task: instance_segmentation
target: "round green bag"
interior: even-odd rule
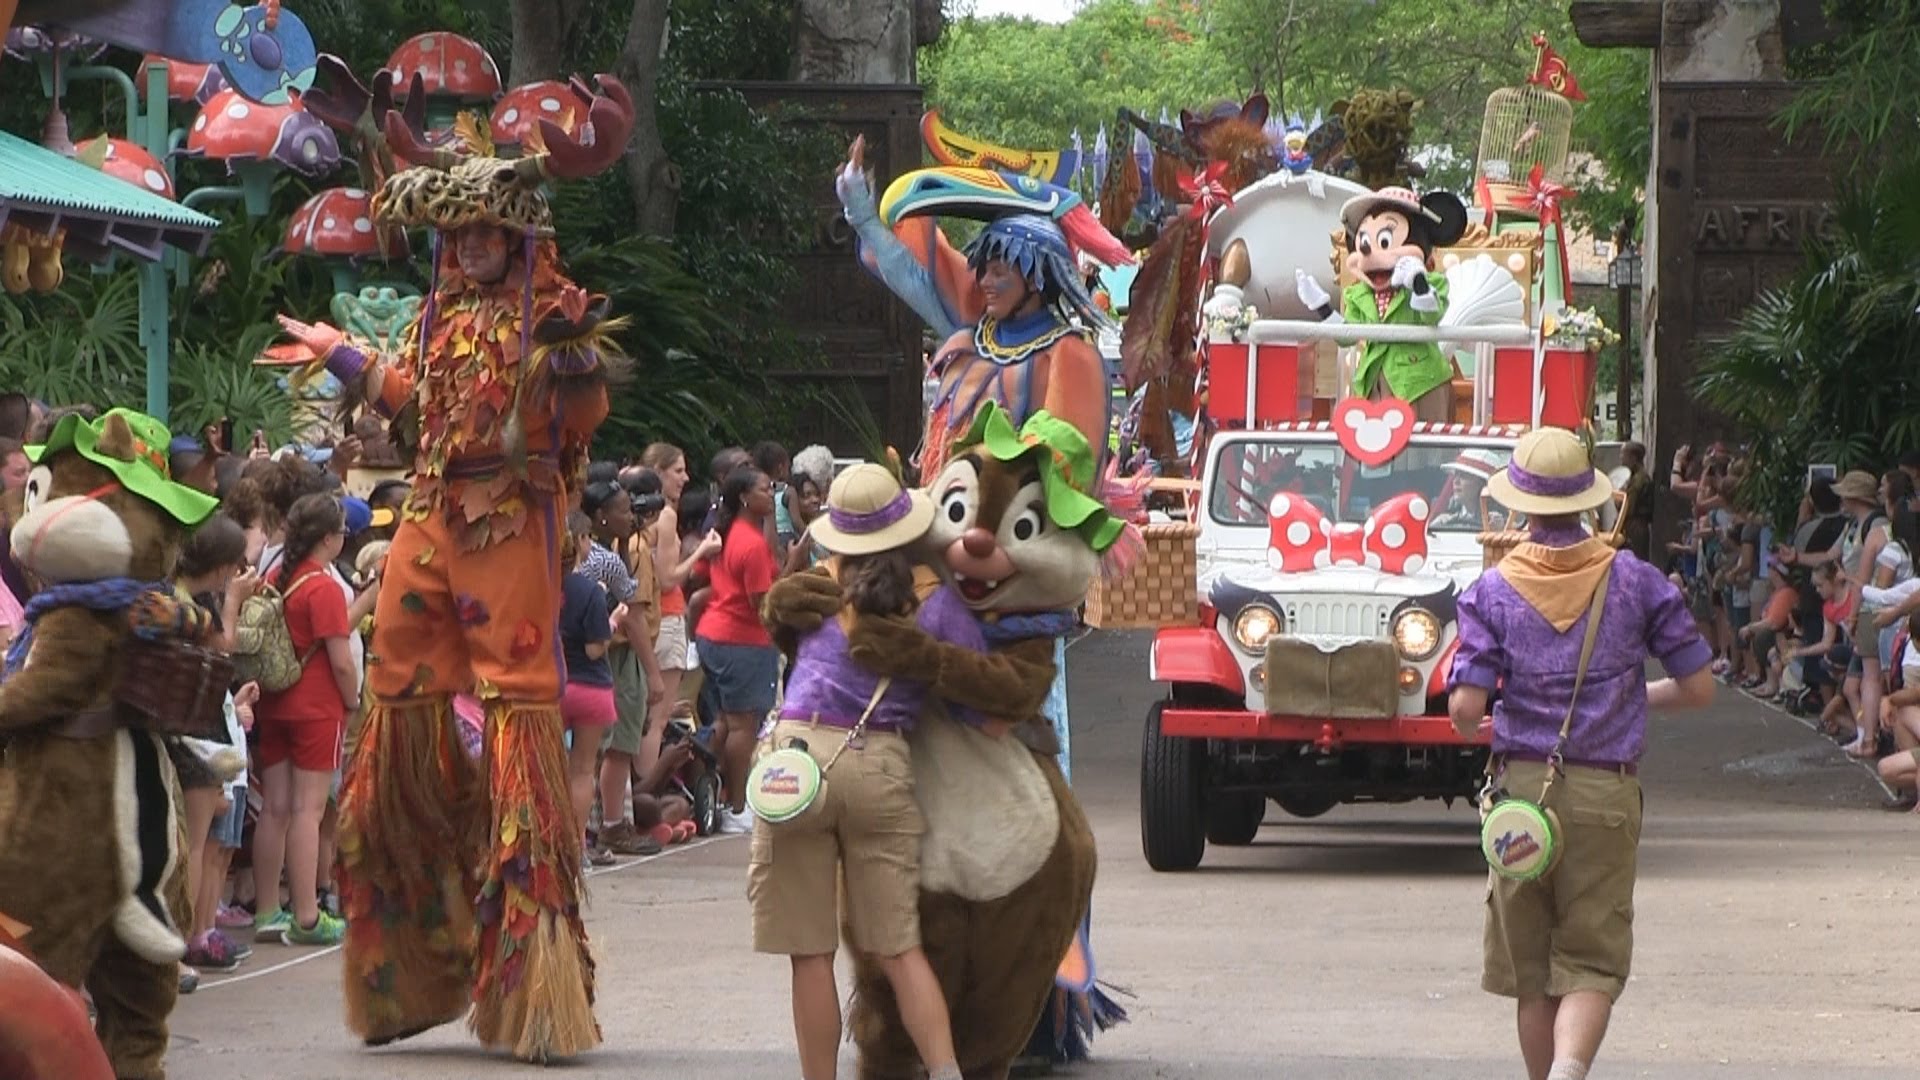
[[[771,823],[785,822],[802,814],[817,799],[823,784],[822,769],[809,752],[793,747],[772,750],[759,759],[750,770],[746,785],[746,802],[755,815]]]
[[[1507,798],[1492,807],[1484,816],[1481,837],[1481,849],[1491,869],[1500,876],[1517,881],[1530,881],[1538,878],[1550,869],[1557,855],[1557,823],[1552,812],[1524,799]]]

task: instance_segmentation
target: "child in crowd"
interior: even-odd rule
[[[567,516],[568,531],[562,545],[562,563],[568,568],[563,579],[559,628],[568,676],[561,703],[561,715],[570,740],[567,768],[569,791],[577,822],[583,831],[595,794],[599,750],[604,734],[616,721],[613,673],[607,659],[613,634],[608,592],[601,584],[580,572],[592,549],[592,520],[583,512],[575,511]],[[614,860],[611,851],[588,844],[586,859],[592,865],[608,865]]]

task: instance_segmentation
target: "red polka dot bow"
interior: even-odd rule
[[[1392,574],[1413,574],[1426,565],[1428,553],[1427,527],[1432,507],[1424,496],[1408,492],[1385,501],[1361,524],[1331,523],[1313,503],[1299,494],[1279,494],[1269,503],[1269,565],[1280,573],[1295,573],[1338,566],[1369,568]]]

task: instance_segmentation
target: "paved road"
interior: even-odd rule
[[[1158,876],[1144,867],[1137,834],[1137,768],[1141,717],[1154,693],[1144,676],[1145,637],[1098,633],[1070,651],[1076,781],[1101,841],[1094,938],[1104,976],[1131,989],[1133,1021],[1098,1041],[1099,1061],[1071,1071],[1090,1080],[1196,1077],[1211,1080],[1482,1080],[1520,1075],[1508,1007],[1478,991],[1479,928],[1485,884],[1469,810],[1424,806],[1340,809],[1309,823],[1271,813],[1254,847],[1211,851],[1198,873]],[[1596,1077],[1860,1080],[1920,1075],[1920,971],[1914,962],[1920,819],[1874,809],[1885,796],[1869,776],[1796,720],[1727,691],[1712,710],[1658,721],[1644,778],[1649,802],[1637,903],[1638,963]],[[565,1072],[573,1077],[793,1080],[784,964],[749,951],[742,840],[718,839],[593,877],[589,923],[601,961],[600,1014],[608,1044]],[[479,1077],[517,1074],[514,1064],[479,1053],[456,1027],[383,1051],[360,1050],[341,1026],[336,955],[263,945],[236,977],[210,980],[178,1009],[171,1075],[195,1080]]]

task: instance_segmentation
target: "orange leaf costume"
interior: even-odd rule
[[[559,551],[570,485],[584,464],[590,436],[607,414],[606,376],[617,361],[602,304],[569,282],[558,265],[543,181],[596,172],[616,160],[631,128],[632,104],[617,80],[600,76],[597,93],[576,81],[592,130],[570,134],[543,124],[544,148],[517,160],[499,160],[468,127],[468,158],[426,148],[396,112],[386,115],[388,143],[411,167],[389,178],[373,202],[380,223],[435,227],[435,279],[430,297],[399,355],[371,355],[344,343],[327,352],[327,368],[394,425],[402,443],[416,446],[412,491],[393,542],[375,617],[367,680],[375,699],[341,792],[340,883],[348,924],[344,953],[349,1026],[374,1046],[465,1016],[481,1042],[533,1062],[569,1057],[597,1046],[601,1035],[592,1013],[593,965],[580,917],[582,832],[567,795],[560,699],[565,668],[556,631],[561,600]],[[465,277],[444,234],[475,224],[505,228],[521,247],[503,280],[483,283]],[[486,710],[485,754],[477,763],[462,750],[451,698],[471,690]]]

